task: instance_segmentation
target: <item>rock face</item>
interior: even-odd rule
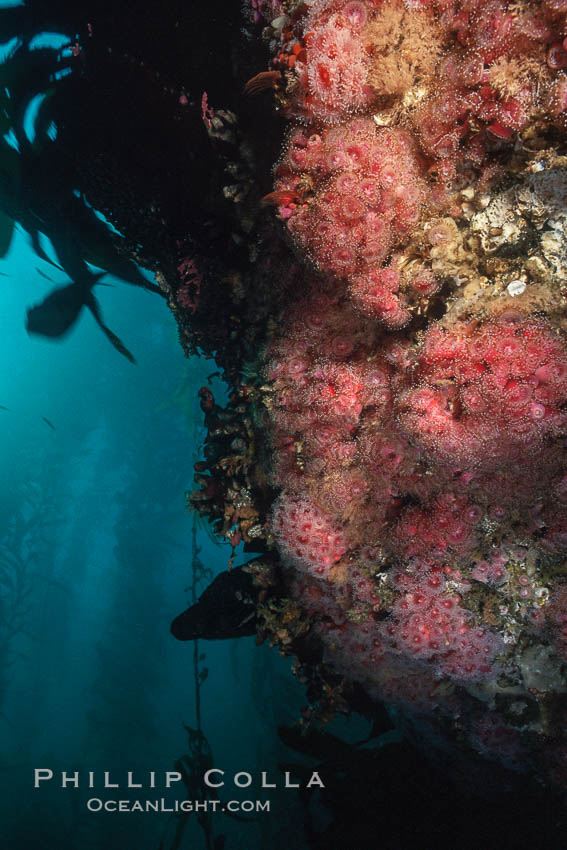
[[[428,715],[444,734],[516,770],[532,770],[560,786],[566,783],[564,732],[567,643],[567,367],[564,217],[567,179],[564,138],[567,91],[566,13],[563,0],[523,4],[484,0],[256,2],[250,14],[273,52],[269,83],[275,84],[276,104],[291,124],[266,202],[274,206],[284,238],[295,255],[295,284],[286,278],[264,358],[264,430],[271,444],[270,484],[279,494],[269,517],[269,538],[281,555],[289,605],[264,611],[268,631],[286,647],[294,611],[328,666],[377,700],[389,702],[418,724]]]

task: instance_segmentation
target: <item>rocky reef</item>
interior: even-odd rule
[[[320,715],[381,701],[440,751],[472,752],[562,789],[567,788],[567,564],[567,457],[566,216],[567,2],[555,0],[534,3],[497,0],[312,0],[253,0],[247,8],[250,37],[264,39],[270,64],[246,85],[258,102],[272,90],[275,109],[289,124],[270,188],[261,203],[253,186],[253,159],[240,144],[239,168],[246,191],[231,194],[251,263],[248,271],[227,280],[233,390],[230,406],[222,411],[207,390],[201,394],[210,434],[191,503],[213,521],[218,534],[261,555],[249,568],[259,585],[260,634],[294,655]],[[193,295],[169,293],[183,329],[194,327],[207,312],[207,286],[185,265]]]

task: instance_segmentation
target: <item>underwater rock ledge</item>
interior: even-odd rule
[[[440,752],[472,753],[565,791],[567,783],[567,464],[566,211],[567,4],[559,0],[513,4],[497,0],[369,2],[254,0],[250,7],[250,33],[263,39],[271,54],[269,68],[250,80],[249,93],[273,89],[276,109],[290,124],[273,176],[275,183],[260,205],[250,149],[243,145],[237,120],[220,114],[209,135],[227,128],[244,191],[230,193],[250,267],[224,276],[225,324],[220,334],[206,280],[186,299],[182,272],[176,285],[163,282],[185,339],[218,352],[232,385],[231,402],[223,410],[206,387],[200,394],[208,431],[204,460],[197,465],[192,505],[211,520],[218,535],[261,556],[247,568],[257,583],[259,634],[298,658],[297,669],[321,719],[359,704],[386,703],[404,726]]]

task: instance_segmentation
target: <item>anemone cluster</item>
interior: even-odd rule
[[[410,228],[420,221],[429,194],[423,167],[412,135],[400,128],[377,128],[372,119],[354,118],[345,126],[336,127],[306,136],[302,129],[293,132],[288,141],[288,150],[276,170],[276,188],[271,198],[280,203],[279,212],[298,247],[308,255],[317,269],[345,280],[356,303],[369,315],[381,320],[387,327],[395,329],[406,325],[411,317],[405,296],[400,295],[400,274],[394,262],[383,268],[383,263]],[[437,284],[434,276],[426,270],[413,276],[407,283],[417,296],[434,292]]]
[[[264,430],[271,446],[270,483],[277,493],[267,530],[283,561],[286,591],[304,613],[325,662],[374,698],[398,707],[407,717],[435,719],[444,734],[513,769],[531,769],[561,785],[567,784],[562,756],[567,750],[562,724],[567,678],[567,457],[567,357],[563,236],[557,223],[565,170],[564,136],[567,101],[567,2],[510,3],[503,0],[320,0],[253,3],[250,15],[272,50],[272,64],[255,86],[274,85],[277,107],[291,122],[266,203],[274,206],[281,232],[300,266],[300,285],[286,294],[265,352]]]

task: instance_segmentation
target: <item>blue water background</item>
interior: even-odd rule
[[[88,814],[84,805],[88,796],[108,797],[111,792],[56,788],[56,781],[33,790],[33,769],[114,771],[164,772],[187,751],[184,724],[195,725],[191,643],[178,643],[169,634],[169,621],[187,606],[191,555],[191,523],[184,498],[204,436],[196,391],[216,369],[214,361],[183,357],[173,317],[161,298],[108,277],[96,291],[107,323],[137,357],[134,366],[116,352],[86,310],[66,338],[58,342],[27,336],[24,311],[66,280],[61,272],[36,258],[24,233],[18,230],[8,257],[1,265],[1,354],[0,409],[0,541],[23,590],[12,635],[1,644],[3,676],[0,682],[1,814],[4,846],[16,848],[156,848],[170,825],[167,814]],[[203,729],[212,746],[215,764],[231,775],[238,770],[277,772],[278,759],[290,757],[277,742],[276,725],[296,719],[305,697],[289,673],[289,663],[267,648],[247,640],[201,643],[209,675],[202,689]],[[214,829],[227,835],[227,848],[303,847],[300,806],[294,791],[274,793],[272,814],[244,823],[221,816]],[[231,547],[216,545],[202,523],[197,534],[203,561],[216,572],[226,569]],[[203,834],[192,817],[180,847],[204,848]],[[2,584],[3,616],[14,605],[13,592]],[[263,796],[229,787],[224,799]],[[161,792],[120,792],[120,799],[161,796]],[[227,392],[217,379],[211,379],[215,396],[221,401]]]

